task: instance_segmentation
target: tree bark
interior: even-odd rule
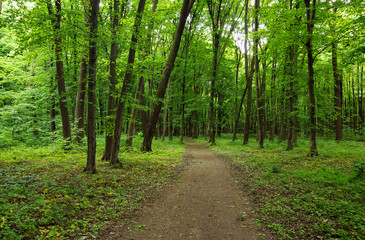
[[[295,91],[294,86],[295,86],[294,82],[296,79],[296,75],[295,73],[297,65],[296,63],[297,53],[296,54],[297,50],[296,46],[293,43],[289,48],[289,64],[288,69],[289,67],[289,94],[288,113],[289,115],[287,119],[288,119],[288,135],[287,146],[286,150],[288,151],[293,150],[293,142],[296,129],[295,120]]]
[[[316,0],[313,0],[313,2],[311,5],[311,0],[304,0],[306,8],[307,28],[307,35],[308,33],[306,44],[308,64],[308,78],[309,100],[309,116],[310,138],[310,150],[308,154],[310,157],[314,156],[318,156],[317,146],[316,139],[316,108],[315,110],[316,105],[314,89],[314,73],[313,66],[314,62],[312,41],[314,24],[316,10]]]
[[[63,138],[67,141],[67,146],[71,140],[71,128],[69,116],[69,112],[67,106],[66,93],[64,71],[63,59],[62,44],[62,39],[60,34],[61,30],[61,0],[56,0],[55,2],[56,10],[56,14],[53,13],[52,6],[50,2],[47,4],[49,15],[54,17],[55,15],[56,19],[52,18],[52,24],[54,29],[55,39],[54,38],[55,44],[56,68],[56,76],[58,88],[59,100],[60,109],[61,113],[63,134]]]
[[[169,55],[162,74],[158,87],[156,94],[156,99],[160,100],[153,106],[150,114],[146,132],[144,135],[144,139],[141,148],[142,151],[152,151],[152,142],[154,133],[161,108],[162,104],[161,98],[162,100],[164,97],[168,82],[171,74],[181,41],[181,37],[185,26],[186,20],[192,7],[194,3],[194,0],[184,0],[181,11],[179,21]]]
[[[139,3],[134,25],[133,27],[133,31],[130,48],[129,50],[128,61],[122,88],[117,110],[116,114],[113,139],[111,156],[110,163],[112,165],[119,163],[118,157],[119,151],[123,117],[127,95],[128,90],[130,87],[130,83],[132,75],[133,67],[135,56],[137,41],[137,37],[139,33],[139,30],[142,19],[142,13],[143,13],[146,0],[140,0]]]
[[[82,46],[80,65],[79,75],[78,88],[76,99],[76,108],[75,112],[76,126],[76,133],[75,140],[77,143],[81,143],[81,142],[84,137],[84,130],[85,102],[86,88],[87,66],[87,48],[84,46]],[[88,20],[89,4],[87,0],[84,0],[84,28],[88,30]],[[85,42],[87,38],[86,34],[85,33],[84,38]]]
[[[99,6],[100,0],[91,0],[90,19],[89,26],[90,24],[89,53],[88,81],[88,100],[87,123],[87,139],[88,143],[87,160],[86,169],[85,167],[84,171],[92,173],[96,173],[96,166],[95,162],[96,154],[96,96],[95,92],[96,84],[96,72],[97,50],[97,40],[98,20]]]

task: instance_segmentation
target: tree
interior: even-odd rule
[[[316,0],[304,0],[306,9],[307,31],[307,39],[305,44],[307,51],[308,73],[308,83],[309,105],[309,116],[310,138],[310,150],[308,156],[318,156],[317,146],[316,139],[316,118],[315,114],[316,114],[315,108],[316,106],[314,88],[314,73],[313,66],[314,62],[312,41],[313,35],[314,22],[316,15]]]
[[[259,19],[258,21],[260,6],[260,0],[255,0],[254,12],[254,38],[253,55],[255,66],[254,64],[255,74],[255,81],[256,97],[256,101],[257,123],[257,130],[259,146],[261,148],[263,148],[264,137],[264,133],[263,118],[264,118],[263,113],[264,110],[262,105],[263,89],[263,85],[260,79],[259,55],[258,48],[259,42],[259,38],[257,35],[259,27]]]
[[[87,125],[87,137],[88,141],[87,162],[86,167],[84,171],[92,173],[96,173],[96,166],[95,162],[96,154],[96,132],[95,128],[96,118],[95,114],[96,110],[96,96],[95,92],[96,80],[96,72],[97,50],[97,40],[98,20],[99,8],[100,0],[90,0],[90,19],[89,24],[90,28],[89,37],[89,56],[88,79],[88,102]]]
[[[120,6],[119,0],[114,0],[113,4],[112,25],[112,39],[110,48],[109,71],[109,81],[108,86],[109,84],[108,100],[107,115],[105,123],[106,127],[105,128],[105,148],[102,160],[110,160],[111,156],[112,147],[113,141],[113,135],[115,115],[115,108],[116,86],[116,62],[118,54],[118,45],[117,32],[119,24],[119,10]],[[123,3],[122,12],[124,11],[124,1]]]
[[[124,111],[127,95],[128,90],[130,87],[130,83],[132,75],[134,60],[135,60],[136,46],[138,40],[139,30],[141,23],[145,4],[146,0],[140,0],[138,6],[137,12],[134,23],[132,37],[130,42],[130,46],[128,58],[127,69],[126,68],[123,84],[117,109],[115,114],[116,114],[112,146],[110,164],[113,165],[119,163],[118,157],[120,144],[120,139],[122,128],[122,123]]]
[[[166,62],[158,87],[156,94],[156,99],[160,100],[152,108],[147,125],[146,133],[145,131],[144,135],[144,139],[142,143],[141,150],[144,151],[152,151],[152,144],[153,136],[155,131],[156,125],[160,112],[162,105],[161,99],[164,99],[165,92],[167,87],[169,78],[174,65],[180,44],[186,21],[190,11],[194,3],[194,0],[184,0],[183,3],[180,14],[179,22],[175,33],[173,42],[171,48],[170,53]]]
[[[75,141],[80,143],[84,136],[84,126],[85,104],[86,87],[87,67],[88,67],[87,60],[88,62],[87,55],[87,47],[83,46],[81,51],[81,55],[79,75],[79,81],[78,90],[76,98],[76,109],[75,113],[76,125],[76,134]],[[89,4],[88,0],[84,0],[84,26],[85,30],[88,29],[88,22]],[[87,35],[86,30],[84,36],[84,41],[88,40],[87,39]]]
[[[248,0],[245,0],[245,10],[244,23],[245,35],[244,48],[245,54],[244,52],[245,58],[245,75],[247,90],[246,114],[245,117],[244,135],[243,144],[247,144],[249,140],[250,126],[251,109],[252,93],[252,74],[249,74],[249,67],[248,46],[247,48],[248,40]],[[251,64],[251,68],[253,71],[253,63]],[[255,59],[253,58],[252,58],[252,62]]]
[[[62,12],[61,5],[61,0],[55,0],[56,13],[54,13],[53,7],[51,2],[48,2],[47,6],[49,15],[50,15],[54,33],[54,47],[56,59],[56,68],[57,72],[56,77],[58,89],[60,110],[61,112],[63,131],[63,138],[70,143],[71,139],[71,128],[68,109],[66,99],[66,92],[64,72],[64,68],[62,48],[61,25],[61,17],[62,19],[61,12]]]
[[[220,99],[221,95],[220,96],[219,91],[217,95],[216,85],[217,78],[219,66],[221,60],[224,54],[227,45],[222,46],[221,43],[223,37],[229,39],[237,23],[236,17],[242,15],[243,8],[239,12],[240,2],[235,2],[234,0],[225,2],[222,0],[215,1],[211,0],[207,0],[207,2],[212,29],[212,46],[213,50],[212,69],[211,86],[210,91],[209,114],[208,119],[209,127],[209,142],[213,145],[215,144],[216,122],[216,113],[214,105],[216,94]],[[230,18],[233,19],[228,32],[227,35],[224,35],[224,30],[229,22]],[[219,118],[218,121],[222,121]],[[219,100],[218,103],[219,106]]]
[[[343,122],[342,117],[342,81],[339,69],[338,70],[337,44],[334,40],[331,44],[332,62],[333,73],[334,79],[334,106],[336,114],[335,117],[335,134],[336,134],[335,138],[337,141],[342,140],[343,136],[342,131],[342,126]],[[335,13],[337,12],[337,8],[333,8],[333,12]],[[333,25],[332,28],[334,28]]]

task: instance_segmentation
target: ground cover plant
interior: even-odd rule
[[[252,202],[257,206],[258,224],[263,224],[270,228],[280,239],[362,239],[365,235],[365,180],[364,176],[365,154],[365,142],[347,141],[338,142],[331,140],[319,140],[318,145],[320,150],[320,157],[307,157],[307,147],[310,141],[299,139],[296,147],[291,151],[286,151],[286,142],[281,143],[265,141],[264,149],[258,149],[256,140],[251,138],[248,145],[242,145],[241,141],[232,142],[231,135],[223,135],[211,149],[229,158],[236,173],[242,178],[245,189],[250,192]]]
[[[96,235],[98,231],[113,223],[122,221],[125,216],[138,208],[141,203],[174,176],[174,169],[182,164],[182,156],[185,146],[177,140],[172,141],[154,141],[156,151],[149,153],[142,153],[135,148],[128,151],[121,152],[119,156],[122,166],[118,165],[110,167],[108,162],[97,161],[98,174],[86,174],[82,171],[85,166],[86,147],[79,147],[75,146],[69,151],[62,150],[62,145],[52,145],[45,147],[32,147],[18,146],[0,150],[0,239],[78,239],[83,236],[91,237]],[[139,146],[143,138],[135,137],[135,146]],[[99,160],[103,152],[103,148],[98,148],[97,156]]]

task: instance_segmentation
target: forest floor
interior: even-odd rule
[[[251,206],[246,193],[240,190],[238,183],[231,174],[231,170],[225,164],[223,160],[218,158],[217,154],[209,150],[203,143],[193,142],[188,139],[188,143],[185,156],[188,156],[189,164],[181,174],[177,183],[168,188],[163,191],[158,199],[148,206],[141,209],[129,222],[120,227],[104,231],[99,235],[101,239],[167,239],[171,240],[178,239],[212,240],[216,239],[223,240],[265,239],[269,239],[257,225],[253,214],[253,210]]]

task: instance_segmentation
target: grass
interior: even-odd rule
[[[86,147],[73,146],[72,150],[65,152],[60,144],[37,148],[18,146],[0,150],[0,239],[78,239],[84,236],[89,238],[97,235],[99,231],[110,225],[121,221],[130,213],[139,208],[140,204],[153,194],[154,190],[160,188],[173,177],[177,166],[182,165],[182,155],[185,147],[177,139],[173,141],[153,141],[153,153],[142,153],[137,149],[121,152],[119,156],[123,164],[123,168],[110,167],[107,162],[97,161],[98,174],[91,175],[82,172],[86,164]],[[142,139],[136,136],[135,146],[139,147]],[[97,149],[97,160],[101,159],[102,148]],[[99,146],[104,146],[100,137]]]
[[[257,208],[259,219],[257,224],[263,224],[272,230],[279,239],[364,239],[365,233],[365,180],[364,176],[365,162],[365,142],[346,141],[339,142],[328,140],[318,140],[319,157],[310,158],[306,156],[309,150],[309,141],[300,139],[293,151],[286,151],[286,141],[279,144],[266,140],[264,149],[259,149],[256,140],[251,138],[248,145],[243,145],[241,140],[233,142],[230,134],[216,139],[217,144],[210,149],[220,153],[231,160],[232,165],[238,175],[242,178],[245,189],[249,190],[252,201]]]

